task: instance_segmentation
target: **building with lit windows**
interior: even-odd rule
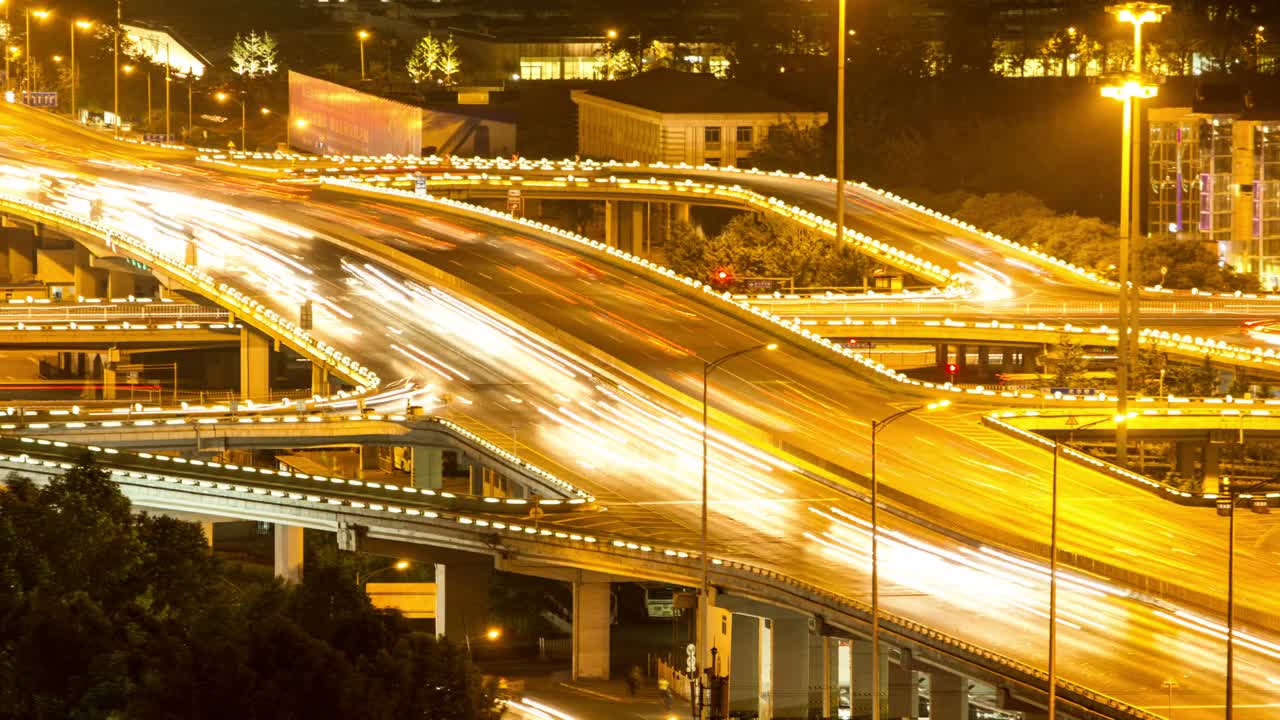
[[[679,163],[748,167],[750,155],[774,125],[794,120],[801,127],[825,125],[828,113],[803,109],[736,82],[718,79],[709,75],[658,69],[593,89],[572,91],[572,99],[578,108],[578,147],[581,155],[627,161]]]
[[[1248,107],[1231,110],[1208,107],[1176,107],[1151,109],[1148,116],[1148,229],[1153,243],[1169,237],[1194,238],[1213,244],[1221,260],[1240,272],[1256,276],[1265,290],[1280,288],[1280,112],[1263,112]]]

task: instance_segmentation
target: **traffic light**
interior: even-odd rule
[[[732,284],[734,280],[734,276],[732,270],[726,267],[720,267],[713,271],[712,276],[712,284],[721,288],[725,288]]]
[[[1230,495],[1231,491],[1231,478],[1228,476],[1221,476],[1219,479],[1219,495]]]
[[[953,380],[958,371],[958,365],[955,363],[947,363],[945,367],[946,372]]]

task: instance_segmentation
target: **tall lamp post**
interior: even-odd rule
[[[362,28],[357,34],[359,45],[361,81],[366,80],[365,61],[365,41],[370,37],[370,33]]]
[[[78,70],[76,62],[76,44],[77,30],[90,30],[95,23],[87,20],[75,20],[70,23],[70,101],[71,115],[74,120],[77,116],[77,100]]]
[[[1266,514],[1270,512],[1269,499],[1265,496],[1256,496],[1247,491],[1238,493],[1233,490],[1230,477],[1224,476],[1219,479],[1219,492],[1216,501],[1216,508],[1219,516],[1225,516],[1229,518],[1227,622],[1226,658],[1225,711],[1224,720],[1232,720],[1234,699],[1234,631],[1235,619],[1234,596],[1234,574],[1235,510],[1238,500],[1245,500],[1249,502],[1250,510],[1258,514]]]
[[[362,588],[374,577],[380,574],[393,570],[401,572],[407,570],[410,566],[409,560],[400,560],[392,565],[375,570],[362,577],[359,571],[356,572],[356,583],[358,587]]]
[[[246,110],[246,106],[244,98],[234,97],[228,93],[219,91],[215,95],[215,99],[222,104],[229,100],[234,100],[240,105],[241,111],[241,125],[240,129],[241,133],[241,150],[246,152],[246,127],[247,123]]]
[[[710,663],[710,595],[708,541],[708,396],[709,378],[711,373],[730,360],[749,353],[762,350],[773,351],[779,346],[775,343],[764,343],[755,345],[726,354],[712,361],[704,362],[702,381],[702,422],[701,523],[702,592],[701,604],[702,630],[700,657],[704,664],[704,671],[715,672]]]
[[[1056,437],[1054,441],[1051,489],[1051,525],[1049,558],[1050,591],[1049,602],[1048,702],[1046,720],[1056,720],[1057,648],[1056,626],[1057,622],[1057,548],[1058,526],[1058,470],[1062,444]],[[1086,429],[1110,421],[1122,426],[1128,420],[1128,415],[1118,414],[1112,417],[1107,417],[1082,425],[1071,428],[1071,432]]]
[[[25,12],[26,28],[26,72],[24,80],[25,92],[30,93],[35,91],[35,86],[32,80],[31,24],[32,15],[42,22],[52,15],[51,11],[45,10],[34,10],[27,8]]]
[[[879,628],[878,531],[878,487],[876,441],[880,432],[890,424],[906,416],[919,411],[928,411],[940,409],[950,406],[951,402],[946,399],[897,411],[881,420],[873,420],[871,426],[871,470],[870,474],[871,498],[871,606],[872,692],[872,720],[881,720]]]
[[[8,0],[0,0],[0,4],[3,4],[5,8],[5,29],[4,46],[3,50],[5,66],[5,89],[6,93],[12,89],[10,84],[11,70],[11,58],[12,46],[9,45],[11,38],[12,30],[10,10],[12,3]]]
[[[1119,279],[1120,283],[1117,382],[1118,414],[1126,414],[1130,374],[1137,341],[1138,284],[1130,279],[1134,244],[1141,235],[1141,192],[1142,184],[1140,125],[1140,100],[1155,97],[1156,89],[1143,74],[1142,45],[1142,28],[1144,24],[1159,22],[1172,8],[1167,4],[1151,2],[1128,2],[1109,6],[1106,10],[1121,22],[1131,23],[1134,28],[1134,58],[1131,72],[1119,78],[1119,82],[1103,88],[1103,95],[1124,102],[1121,183],[1120,245]],[[1123,423],[1116,428],[1116,463],[1123,467],[1127,465],[1127,433]]]
[[[844,242],[845,204],[845,136],[846,76],[847,54],[846,47],[847,27],[847,0],[838,0],[837,57],[836,142],[836,241],[838,245]]]

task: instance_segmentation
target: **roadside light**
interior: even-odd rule
[[[618,35],[617,30],[611,28],[606,31],[606,37],[611,40],[617,39]]]
[[[75,22],[75,26],[80,29],[85,30],[91,29],[94,25],[93,21],[83,20],[79,20]]]
[[[261,109],[260,107],[260,113],[264,116],[270,115],[271,114],[271,110],[270,109],[266,107],[262,107]]]
[[[229,99],[229,95],[222,91],[215,93],[215,99],[219,102],[224,102]]]
[[[370,33],[365,30],[360,30],[357,34],[358,38],[362,40],[368,39],[370,37]]]
[[[121,66],[121,70],[127,75],[132,73],[135,69],[132,64],[126,64]]]
[[[306,119],[300,118],[294,121],[294,126],[298,128],[305,128],[310,124]]]
[[[403,571],[409,568],[410,564],[408,560],[401,560],[395,563],[394,568],[399,571]]]
[[[52,11],[46,10],[35,10],[30,13],[33,17],[42,20],[46,19],[52,15]]]
[[[501,637],[502,633],[501,629],[496,627],[492,627],[487,630],[485,635],[488,640],[492,641],[496,641]]]
[[[779,347],[777,343],[770,343],[766,345],[764,349],[770,351],[775,350]]]
[[[58,54],[54,54],[51,59],[55,63],[61,63],[63,59],[63,56]]]

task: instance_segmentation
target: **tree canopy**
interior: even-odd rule
[[[356,717],[381,719],[427,717],[455,720],[497,720],[494,697],[461,649],[431,636],[411,632],[400,614],[376,610],[342,563],[311,566],[299,587],[273,583],[236,587],[210,552],[197,524],[135,513],[106,472],[84,463],[44,486],[13,476],[0,500],[0,718],[207,718]]]

